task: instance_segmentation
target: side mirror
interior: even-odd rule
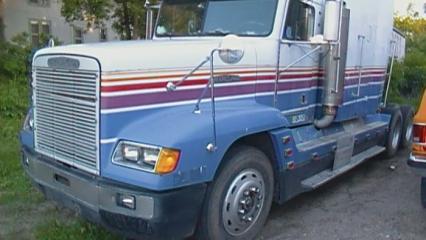
[[[225,36],[222,41],[218,50],[218,53],[220,58],[224,63],[229,64],[235,64],[239,62],[240,62],[244,55],[244,52],[243,43],[239,37],[235,35],[230,34],[230,35]]]
[[[340,18],[343,4],[341,0],[327,0],[325,6],[324,32],[324,39],[327,41],[338,41],[339,39]]]

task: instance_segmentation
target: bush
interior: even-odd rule
[[[27,79],[28,69],[28,56],[30,55],[31,49],[29,43],[27,34],[20,34],[14,38],[12,42],[0,41],[0,118],[4,119],[7,118],[22,118],[27,108],[28,98],[28,83]]]
[[[3,80],[11,79],[13,80],[25,78],[27,73],[27,69],[28,57],[31,51],[31,48],[28,42],[28,34],[21,34],[14,38],[12,42],[0,41],[0,75]]]
[[[408,103],[417,105],[418,102],[426,86],[426,19],[411,17],[397,17],[395,20],[395,24],[400,30],[404,32],[407,37],[407,51],[406,56],[403,62],[397,63],[395,64],[392,81],[390,89],[390,97],[391,101],[399,103]]]

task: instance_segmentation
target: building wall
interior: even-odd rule
[[[61,15],[61,0],[1,0],[3,5],[3,13],[0,17],[3,16],[3,22],[5,26],[4,33],[5,40],[10,40],[15,36],[23,32],[31,33],[31,22],[39,22],[48,23],[50,26],[50,33],[64,44],[69,44],[76,43],[74,38],[75,34],[74,28],[82,29],[84,31],[83,36],[83,43],[97,42],[100,41],[100,29],[95,29],[92,31],[86,31],[86,24],[82,22],[67,23]],[[111,22],[106,23],[107,41],[119,40],[119,38],[112,29]],[[35,3],[33,2],[48,3],[44,5]]]

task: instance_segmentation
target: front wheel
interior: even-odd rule
[[[225,158],[225,165],[221,168],[219,173],[209,188],[197,233],[199,239],[208,239],[212,240],[221,239],[253,239],[260,231],[266,221],[272,203],[274,184],[273,169],[268,159],[264,153],[253,147],[243,146],[232,150]]]

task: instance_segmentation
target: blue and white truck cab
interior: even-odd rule
[[[20,135],[23,155],[23,167],[35,184],[47,197],[76,210],[85,218],[132,238],[177,239],[195,235],[200,239],[252,239],[259,233],[267,218],[272,202],[283,203],[299,194],[315,189],[372,157],[383,152],[392,157],[409,140],[400,136],[411,135],[399,107],[381,108],[389,57],[392,47],[393,4],[386,0],[191,0],[163,0],[151,40],[52,47],[39,50],[32,60],[32,103]]]

